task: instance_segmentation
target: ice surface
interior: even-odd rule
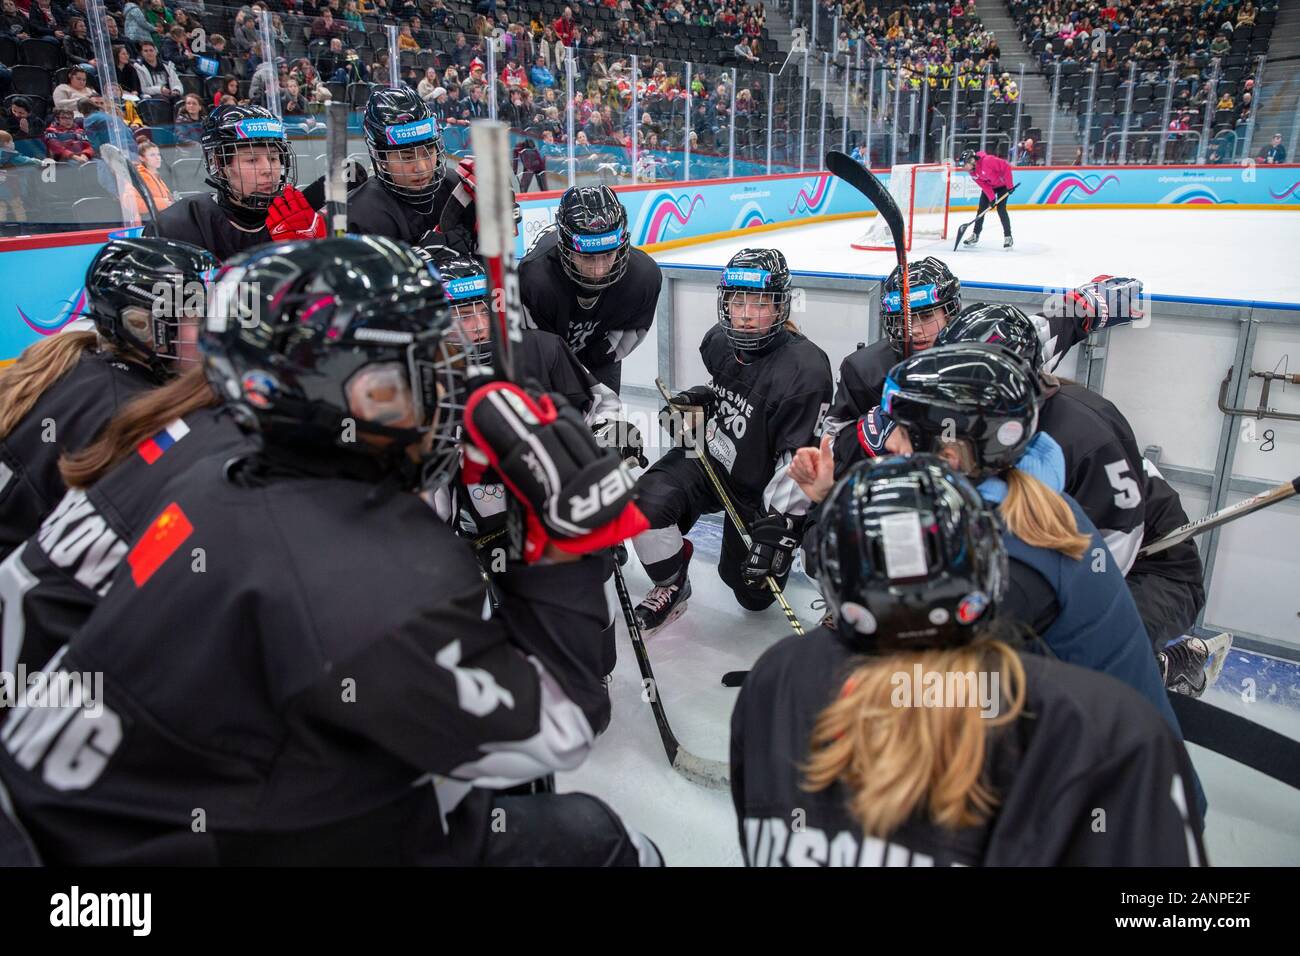
[[[1073,286],[1100,273],[1140,275],[1150,293],[1300,303],[1300,274],[1294,260],[1300,245],[1300,216],[1282,212],[1185,209],[1164,211],[1063,210],[1011,212],[1016,249],[1003,251],[999,223],[988,222],[979,247],[954,254],[951,241],[917,242],[912,257],[940,253],[963,281],[1046,287]],[[559,789],[594,792],[658,843],[670,865],[739,865],[736,821],[728,792],[704,790],[670,769],[648,705],[641,699],[641,677],[620,616],[618,664],[611,687],[614,718],[589,760],[576,772],[560,775]],[[669,720],[683,747],[704,758],[727,760],[730,712],[737,692],[718,683],[724,671],[747,668],[764,649],[790,632],[778,607],[756,614],[741,610],[715,572],[720,526],[714,522],[697,524],[691,575],[693,593],[687,614],[649,641],[649,653]],[[1205,837],[1212,865],[1300,865],[1300,792],[1197,746],[1189,748],[1211,805]],[[893,266],[892,254],[853,251],[848,244],[864,230],[859,219],[732,239],[658,254],[660,262],[721,265],[738,249],[759,244],[781,247],[794,270],[884,276]],[[1235,651],[1208,700],[1294,737],[1300,737],[1300,682],[1296,665]],[[807,626],[821,616],[808,606],[816,594],[804,579],[794,581],[789,600]],[[634,558],[624,570],[634,603],[651,586]],[[1256,679],[1257,699],[1249,704],[1240,699],[1241,680]],[[969,216],[956,213],[952,230]]]

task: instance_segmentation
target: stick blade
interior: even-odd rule
[[[827,170],[863,194],[885,220],[889,228],[900,262],[906,257],[904,223],[902,213],[884,183],[869,170],[843,152],[832,150],[826,154],[825,163]]]

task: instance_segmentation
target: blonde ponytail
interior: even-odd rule
[[[986,639],[958,648],[905,653],[873,658],[852,672],[840,697],[819,715],[811,739],[811,757],[804,768],[804,789],[816,793],[840,781],[850,794],[849,808],[867,835],[884,839],[920,810],[937,825],[953,829],[974,825],[991,816],[999,799],[983,778],[989,731],[1016,721],[1023,709],[1026,695],[1024,667],[1015,651],[1001,640]],[[998,674],[998,714],[994,717],[985,716],[977,699],[968,701],[966,706],[898,706],[895,701],[898,674],[911,681],[918,666],[923,676]]]
[[[86,352],[96,350],[99,337],[95,331],[66,332],[49,336],[27,347],[13,364],[0,371],[0,439],[6,438],[32,409],[43,394],[72,369]]]
[[[1090,536],[1079,531],[1073,513],[1065,500],[1036,478],[1018,469],[1011,469],[1005,476],[1008,486],[1008,494],[999,509],[1009,531],[1026,544],[1059,552],[1079,561],[1087,551],[1091,540]]]

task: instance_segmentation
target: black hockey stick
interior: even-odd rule
[[[682,748],[670,726],[659,693],[641,631],[621,569],[616,558],[614,572],[615,585],[644,686],[665,750],[673,769],[692,782],[711,789],[725,789],[729,787],[728,767],[721,762],[699,757]]]
[[[829,172],[847,183],[866,197],[884,219],[890,231],[894,244],[902,281],[901,302],[904,330],[904,358],[911,354],[911,325],[910,284],[908,272],[907,241],[902,213],[885,185],[868,169],[843,152],[832,150],[827,153],[825,160],[826,167]]]
[[[987,207],[981,212],[970,222],[960,225],[958,228],[954,245],[954,251],[957,251],[963,237],[967,229],[981,221],[986,214],[996,208],[1007,200],[1010,196],[1020,185],[1015,183],[1008,192]]]
[[[747,549],[752,549],[752,539],[743,520],[736,509],[728,493],[710,463],[706,443],[699,442],[696,457],[738,534]],[[805,636],[805,631],[785,596],[780,585],[772,575],[766,575],[764,581],[783,611],[794,632],[799,636]],[[672,397],[662,379],[656,378],[656,385],[670,408],[680,408],[673,403]]]
[[[1300,475],[1290,481],[1186,524],[1142,548],[1138,554],[1138,558],[1160,553],[1194,536],[1281,501],[1300,493]]]

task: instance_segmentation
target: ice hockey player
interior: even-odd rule
[[[643,439],[636,428],[625,420],[623,407],[613,392],[595,380],[559,336],[537,329],[521,329],[521,339],[513,345],[512,357],[516,376],[536,390],[558,396],[579,413],[591,427],[600,445],[614,449],[624,461],[634,460],[645,466]],[[455,522],[456,529],[472,543],[483,567],[489,571],[500,564],[493,556],[504,554],[508,497],[500,477],[472,446],[464,446],[461,464],[452,483],[434,496],[433,505],[440,515]],[[485,267],[479,259],[460,255],[445,247],[429,246],[415,250],[430,259],[440,274],[449,301],[455,330],[471,350],[475,363],[491,369],[493,359],[488,302],[488,279]],[[617,662],[611,601],[610,625],[602,636],[605,649],[602,674],[611,674]]]
[[[824,352],[798,331],[791,319],[791,275],[783,255],[776,249],[743,249],[730,259],[718,283],[718,324],[705,335],[699,350],[711,381],[674,396],[673,405],[699,408],[703,416],[702,444],[747,526],[754,545],[748,550],[730,520],[725,524],[718,573],[742,607],[755,612],[767,608],[775,599],[764,580],[770,575],[783,587],[810,503],[786,471],[795,450],[814,441],[830,401],[832,386],[829,362]],[[724,509],[695,456],[706,453],[703,447],[683,447],[684,441],[666,452],[637,482],[638,504],[652,526],[632,543],[654,586],[635,610],[646,637],[680,616],[690,595],[689,567],[692,543],[682,537],[702,514]],[[669,412],[674,435],[701,433]]]
[[[184,241],[204,248],[223,261],[239,252],[264,243],[323,237],[327,229],[323,218],[296,186],[296,159],[287,141],[283,122],[262,106],[219,106],[205,121],[201,137],[208,182],[217,193],[185,197],[159,213],[157,220],[146,226],[146,234]]]
[[[218,263],[202,249],[163,238],[113,239],[100,249],[86,270],[86,308],[94,330],[64,332],[29,346],[14,364],[0,371],[0,559],[32,535],[67,491],[58,469],[59,456],[89,444],[127,398],[159,385],[176,372],[178,361],[197,358],[198,317],[186,320],[188,298]]]
[[[242,429],[214,393],[196,357],[181,374],[164,385],[137,395],[121,407],[96,440],[76,453],[63,455],[58,468],[69,490],[31,538],[14,550],[0,567],[0,579],[23,581],[22,612],[8,617],[0,645],[6,665],[23,664],[31,673],[41,669],[78,631],[112,583],[112,575],[150,519],[154,498],[166,483],[211,454],[232,458],[256,439]]]
[[[1102,531],[1109,550],[1123,570],[1169,688],[1197,696],[1205,690],[1208,647],[1197,637],[1166,650],[1171,641],[1188,632],[1204,604],[1203,569],[1195,543],[1190,539],[1160,553],[1144,557],[1137,556],[1142,544],[1153,542],[1189,521],[1178,495],[1150,461],[1140,455],[1129,422],[1113,403],[1082,386],[1041,371],[1046,398],[1040,410],[1039,429],[1048,433],[1061,445],[1066,461],[1065,490]],[[971,306],[939,336],[939,345],[968,341],[996,343],[1015,352],[1037,369],[1041,369],[1041,345],[1033,322],[1013,305]]]
[[[967,148],[960,154],[958,165],[966,171],[981,191],[977,215],[983,213],[994,203],[1003,199],[1013,187],[1013,168],[1007,161],[995,155]],[[997,206],[997,212],[1004,234],[1004,249],[1012,249],[1013,241],[1007,201],[1002,201]],[[985,219],[977,217],[963,245],[972,247],[978,243]]]
[[[748,866],[1185,866],[1205,864],[1200,818],[1190,794],[1192,769],[1183,745],[1145,700],[1112,677],[1018,649],[1017,626],[1003,612],[1007,554],[995,521],[966,479],[931,455],[859,463],[819,509],[816,577],[839,626],[785,639],[766,651],[746,678],[732,714],[730,781],[743,857]],[[1107,827],[1095,826],[1098,806],[1107,808]]]
[[[444,145],[435,115],[413,90],[402,88],[374,88],[368,98],[363,117],[363,130],[375,174],[348,195],[348,231],[358,234],[385,236],[412,244],[427,241],[422,237],[438,228],[445,212],[452,204],[463,207],[468,198],[456,205],[450,199],[462,181],[459,174],[444,167]],[[453,243],[462,252],[472,251],[462,244]]]
[[[239,256],[217,280],[217,303],[238,297],[226,283],[258,283],[257,322],[233,310],[210,309],[204,346],[213,386],[260,435],[261,449],[235,462],[211,455],[170,482],[155,499],[154,516],[86,625],[48,665],[49,674],[74,688],[57,707],[23,702],[7,714],[0,766],[10,820],[48,864],[307,864],[338,863],[634,864],[659,861],[652,843],[626,829],[609,807],[587,795],[501,796],[490,790],[580,763],[609,714],[597,660],[607,559],[583,554],[612,545],[637,516],[628,489],[588,518],[575,515],[567,504],[582,486],[625,470],[614,454],[600,450],[585,427],[505,382],[482,386],[465,402],[465,354],[447,337],[450,324],[443,290],[422,259],[387,239],[368,237],[278,245]],[[465,431],[527,504],[534,561],[499,577],[502,613],[484,621],[485,588],[472,554],[413,492],[421,480],[443,477],[455,458],[463,405]],[[515,453],[519,433],[557,481],[545,491]],[[103,671],[103,688],[89,707],[72,676],[84,670]],[[511,824],[502,833],[489,826],[493,808],[504,809]]]
[[[541,235],[518,269],[526,323],[561,336],[596,379],[618,393],[621,381],[621,363],[645,338],[652,324],[663,277],[651,256],[632,247],[625,209],[608,186],[571,187],[560,198],[554,230]]]
[[[883,338],[850,354],[840,364],[835,400],[827,418],[827,432],[852,438],[856,433],[843,431],[846,426],[868,417],[862,436],[864,450],[872,437],[870,417],[878,405],[888,371],[905,355],[931,348],[943,328],[963,310],[960,281],[940,259],[929,257],[908,264],[911,308],[911,346],[907,349],[901,298],[901,269],[896,267],[881,287],[880,310]],[[1043,345],[1043,367],[1053,372],[1067,351],[1093,333],[1133,321],[1141,315],[1136,306],[1143,285],[1135,279],[1100,276],[1093,281],[1059,295],[1053,294],[1045,303],[1043,313],[1031,316]],[[836,460],[847,464],[850,458],[838,454]]]

